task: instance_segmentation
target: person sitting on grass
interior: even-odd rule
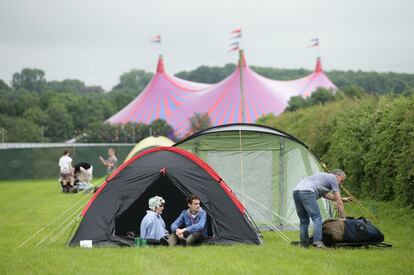
[[[148,244],[152,244],[156,245],[158,244],[167,245],[168,232],[166,229],[165,223],[161,216],[164,209],[165,201],[162,197],[156,196],[149,199],[148,203],[150,211],[148,209],[147,213],[141,222],[140,231],[140,238],[147,240]]]
[[[178,242],[182,243],[186,245],[192,245],[207,236],[207,230],[206,223],[207,215],[205,211],[201,208],[200,203],[200,199],[195,195],[189,195],[186,200],[188,207],[188,209],[182,211],[179,217],[175,220],[171,226],[172,232],[168,240],[169,246],[175,246]],[[179,228],[183,226],[185,228]]]
[[[74,178],[72,164],[72,158],[69,156],[70,154],[68,150],[64,150],[63,154],[60,158],[59,161],[60,173],[60,177],[62,184],[63,187],[66,188],[68,187],[73,188],[74,184]]]
[[[75,183],[77,179],[77,185],[79,190],[87,193],[88,192],[95,188],[94,187],[91,183],[93,171],[93,166],[89,163],[85,162],[76,163],[74,167]]]

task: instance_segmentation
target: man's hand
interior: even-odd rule
[[[184,239],[184,235],[185,229],[180,229],[178,228],[175,233],[176,234],[178,238],[183,239]]]
[[[349,202],[353,201],[353,198],[351,197],[343,197],[342,200],[342,202]]]

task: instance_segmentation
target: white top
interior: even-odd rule
[[[157,214],[156,212],[148,210],[146,215],[143,219],[141,223],[140,232],[140,238],[147,239],[153,239],[158,240],[165,236],[168,233],[165,228],[165,223],[160,214]]]
[[[72,160],[73,159],[66,155],[63,155],[59,160],[59,162],[60,172],[64,174],[67,173],[71,173],[72,171],[72,165],[71,167]]]
[[[80,182],[88,182],[93,179],[92,178],[93,166],[91,165],[92,166],[88,169],[84,169],[83,167],[80,167],[80,173],[79,178],[78,176]]]

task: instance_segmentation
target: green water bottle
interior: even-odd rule
[[[138,237],[136,238],[134,238],[134,243],[136,247],[139,247],[140,245],[140,238]]]

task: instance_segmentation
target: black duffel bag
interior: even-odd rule
[[[362,217],[356,219],[348,216],[345,220],[333,219],[329,219],[323,222],[323,228],[322,232],[323,236],[323,241],[326,246],[356,246],[354,247],[374,245],[379,246],[389,247],[392,246],[384,243],[384,236],[381,231],[368,220]]]

